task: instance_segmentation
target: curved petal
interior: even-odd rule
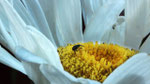
[[[29,26],[26,25],[16,12],[7,1],[0,1],[0,6],[2,6],[2,9],[5,9],[0,12],[4,15],[2,16],[0,16],[2,19],[3,24],[5,22],[4,26],[5,25],[9,24],[4,28],[5,32],[3,36],[5,36],[4,38],[5,39],[9,38],[5,35],[5,34],[9,35],[12,40],[13,38],[13,43],[16,45],[14,46],[10,49],[12,52],[15,52],[15,48],[16,50],[17,46],[20,46],[28,50],[34,54],[43,58],[49,61],[51,61],[52,61],[54,65],[56,66],[60,66],[62,68],[57,51],[57,50],[49,40],[42,34],[33,27]],[[10,46],[13,44],[11,43],[6,41],[9,41],[9,39],[8,40],[4,40],[7,45]],[[49,54],[49,52],[53,52],[54,51],[53,55]],[[50,59],[52,58],[50,57],[55,58],[52,60]],[[8,46],[7,48],[9,48]],[[54,59],[55,59],[56,59],[55,61]],[[15,17],[12,17],[13,16]],[[53,62],[54,61],[56,62]]]
[[[0,18],[0,43],[9,49],[13,49],[16,45],[14,39],[10,37],[12,36],[10,35],[9,34],[6,30],[7,27],[5,26],[4,28],[4,24],[3,26],[2,22]],[[10,46],[10,44],[11,44],[11,45]]]
[[[8,66],[21,72],[24,74],[26,74],[26,71],[25,71],[23,66],[22,63],[15,58],[6,51],[0,46],[0,63],[2,63]]]
[[[102,84],[98,82],[93,80],[86,79],[80,78],[76,78],[68,73],[68,72],[63,71],[65,70],[60,70],[56,67],[52,66],[49,64],[48,65],[44,64],[46,65],[42,65],[41,64],[40,69],[44,75],[49,81],[51,84]]]
[[[40,64],[47,64],[47,61],[40,57],[33,55],[32,53],[21,47],[17,47],[15,52],[15,56],[19,59],[23,61],[28,62]]]
[[[109,1],[101,7],[100,8],[96,14],[92,19],[90,23],[88,24],[86,30],[85,28],[84,38],[86,42],[89,41],[101,41],[102,38],[107,31],[112,28],[113,24],[115,24],[115,23],[117,20],[117,18],[122,10],[124,9],[125,4],[125,0],[113,0]]]
[[[35,29],[30,26],[28,26],[28,31],[30,34],[30,35],[36,44],[37,45],[34,50],[35,51],[31,51],[32,53],[43,58],[54,66],[56,67],[60,67],[60,69],[64,69],[63,68],[60,61],[59,55],[58,55],[56,47],[41,33]]]
[[[45,64],[49,63],[46,61],[50,59],[44,59],[35,55],[31,52],[27,50],[20,47],[17,47],[15,54],[15,56],[19,58],[22,62],[23,66],[25,69],[27,76],[36,84],[49,84],[48,80],[47,80],[43,74],[41,72],[39,68],[39,67],[41,64]],[[54,61],[55,61],[54,57],[51,56],[55,56],[54,52],[52,52],[54,53],[48,52],[52,54],[49,56],[53,58],[50,58]],[[48,62],[50,63],[56,67],[54,64],[56,63],[54,63]],[[52,46],[51,47],[50,45],[51,49],[53,49]],[[40,53],[40,49],[38,52]],[[38,37],[40,37],[39,35]],[[49,49],[48,50],[49,52]]]
[[[127,27],[125,40],[125,44],[133,48],[138,49],[139,49],[140,44],[143,38],[149,33],[150,29],[150,14],[149,16],[150,12],[150,1],[148,0],[138,0],[140,1],[134,0],[125,0],[127,1],[126,10],[126,25],[127,23],[126,27]]]
[[[125,18],[123,16],[119,16],[121,17],[118,17],[117,21],[110,30],[105,33],[102,38],[102,41],[109,43],[119,44],[120,45],[124,45],[125,35],[125,28],[126,30],[125,25]]]
[[[58,45],[64,46],[65,45],[68,43],[73,43],[82,41],[83,37],[82,33],[81,10],[81,5],[80,0],[46,0],[42,1],[44,0],[39,0],[41,6],[44,12],[49,25],[52,31],[52,33],[54,37],[55,41],[57,44]]]
[[[56,61],[58,60],[54,60],[57,58],[56,54],[57,53],[52,51],[56,51],[55,47],[50,43],[46,43],[47,42],[49,41],[45,41],[45,38],[47,37],[41,36],[42,32],[41,34],[40,32],[36,30],[37,31],[31,30],[35,28],[33,28],[29,30],[30,33],[32,38],[37,42],[39,43],[36,43],[40,45],[37,45],[37,49],[36,47],[34,53],[31,53],[34,51],[31,51],[31,52],[27,50],[20,47],[16,48],[16,52],[15,53],[16,57],[17,57],[21,60],[26,72],[28,77],[36,84],[50,84],[49,82],[41,72],[39,68],[40,64],[52,63],[50,64],[54,65],[52,66],[59,67],[59,69],[63,68],[57,65],[59,64],[56,63],[60,63]],[[46,44],[42,46],[44,47],[41,47],[41,44]],[[49,56],[46,59],[46,57],[48,54]],[[35,55],[37,54],[38,56]],[[44,41],[45,43],[43,43]],[[39,56],[41,57],[38,57]]]
[[[25,6],[30,14],[33,18],[37,26],[36,26],[38,29],[39,30],[49,39],[52,40],[50,41],[54,43],[52,44],[55,44],[52,34],[51,30],[50,29],[45,16],[42,10],[42,8],[41,8],[39,3],[38,0],[21,0],[24,2]]]
[[[30,61],[26,62],[23,61],[22,63],[24,67],[28,77],[35,83],[33,84],[49,84],[48,80],[44,77],[46,76],[43,76],[43,75],[39,69],[39,64],[32,63],[28,62]]]
[[[135,55],[129,59],[123,64],[117,68],[114,72],[112,72],[104,82],[103,84],[150,84],[150,56],[148,54],[144,53],[140,53]]]
[[[85,24],[86,26],[90,21],[91,19],[94,15],[98,8],[104,4],[104,3],[102,2],[106,0],[81,0],[81,4],[83,13],[83,16]]]
[[[1,22],[1,26],[2,24],[1,28],[2,28],[0,32],[3,42],[6,42],[3,44],[8,45],[5,47],[10,48],[12,49],[10,49],[13,53],[14,51],[17,45],[18,46],[24,46],[22,47],[26,48],[30,50],[33,50],[34,48],[33,40],[32,40],[27,32],[26,28],[26,24],[24,22],[14,9],[11,5],[7,0],[1,0],[0,3],[0,10],[1,16],[0,14]],[[12,42],[11,44],[9,41],[9,40]],[[13,45],[15,46],[12,46]]]

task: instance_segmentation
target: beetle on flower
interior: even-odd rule
[[[0,62],[17,70],[23,73],[29,77],[35,84],[103,84],[150,84],[150,56],[147,54],[150,53],[150,46],[148,46],[150,40],[149,36],[141,46],[141,43],[144,37],[149,33],[150,29],[149,11],[150,1],[148,0],[81,0],[16,0],[0,0],[0,43],[13,53],[17,57],[15,58],[4,49],[0,46]],[[86,27],[84,33],[82,31],[82,16]],[[119,15],[125,8],[125,17]]]

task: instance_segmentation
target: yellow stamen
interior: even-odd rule
[[[97,41],[94,45],[93,42],[89,42],[87,43],[81,43],[73,44],[69,44],[65,47],[62,47],[58,48],[58,52],[60,56],[61,62],[65,70],[67,71],[76,77],[80,77],[87,78],[98,81],[103,82],[113,70],[123,63],[132,56],[139,52],[136,52],[138,51],[128,49],[118,45],[110,44],[98,44],[98,42]],[[80,44],[82,46],[79,46]],[[72,48],[75,47],[77,48]],[[77,44],[78,46],[76,46]]]

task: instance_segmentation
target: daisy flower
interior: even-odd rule
[[[150,18],[149,12],[150,4],[150,0],[82,0],[18,0],[0,0],[0,43],[6,48],[12,52],[14,56],[1,47],[0,48],[0,62],[21,72],[26,75],[36,84],[150,84],[150,57],[148,53],[150,52],[150,48],[149,44],[150,40],[149,34],[150,28],[150,20],[147,18]],[[119,15],[125,8],[125,16],[119,16]],[[85,26],[85,30],[83,34],[82,30],[83,26]]]

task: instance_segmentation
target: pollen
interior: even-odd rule
[[[104,43],[100,44],[97,42],[96,43],[90,42],[86,42],[88,43],[83,43],[69,44],[65,47],[59,47],[57,51],[58,51],[60,58],[62,64],[65,70],[76,77],[80,77],[87,78],[92,80],[96,80],[102,82],[109,76],[109,74],[113,72],[116,68],[122,64],[128,59],[132,56],[139,52],[132,49],[129,49],[118,45],[116,44],[108,44]]]

